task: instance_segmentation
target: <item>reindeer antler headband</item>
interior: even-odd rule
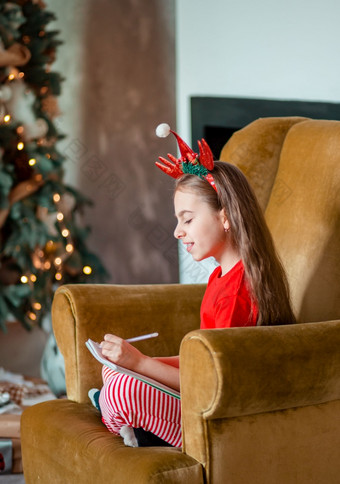
[[[159,156],[159,159],[163,164],[156,162],[157,166],[168,175],[176,179],[181,177],[184,173],[192,174],[208,181],[211,186],[217,191],[213,177],[210,172],[214,167],[214,162],[213,155],[210,148],[204,139],[198,142],[199,150],[199,154],[195,153],[179,136],[177,133],[171,130],[169,124],[163,123],[156,128],[156,135],[159,137],[167,137],[171,132],[175,137],[182,157],[178,159],[169,153],[168,156],[169,160]]]

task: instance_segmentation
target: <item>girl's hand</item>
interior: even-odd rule
[[[116,364],[156,380],[177,390],[180,388],[179,371],[179,357],[161,358],[153,358],[146,356],[125,340],[117,336],[110,334],[106,334],[101,344],[102,354],[111,361]]]
[[[117,336],[110,334],[106,334],[104,337],[104,341],[101,342],[102,354],[114,363],[134,371],[138,371],[141,367],[143,360],[147,357],[138,350],[133,346],[123,339]]]

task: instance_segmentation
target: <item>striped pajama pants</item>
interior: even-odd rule
[[[163,440],[176,447],[181,447],[182,443],[181,428],[181,409],[180,400],[156,389],[145,383],[132,377],[114,371],[104,365],[102,373],[103,381],[103,386],[100,393],[99,402],[102,415],[102,420],[110,432],[119,434],[121,427],[125,425],[136,428],[142,428],[153,433]]]

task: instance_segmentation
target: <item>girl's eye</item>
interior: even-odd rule
[[[190,224],[192,220],[193,219],[189,219],[184,222],[186,224]]]

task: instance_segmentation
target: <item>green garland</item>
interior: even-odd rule
[[[104,282],[107,274],[99,258],[88,250],[85,241],[90,229],[79,226],[77,222],[79,212],[91,202],[76,190],[63,183],[63,165],[66,160],[57,148],[57,142],[65,137],[56,127],[50,112],[61,90],[62,76],[50,70],[58,47],[62,43],[58,38],[59,31],[45,29],[56,16],[47,10],[41,1],[26,0],[8,1],[0,0],[0,48],[3,52],[12,52],[15,47],[27,54],[29,60],[24,63],[0,65],[0,287],[0,328],[6,332],[6,321],[13,317],[18,320],[28,329],[42,322],[45,315],[50,312],[54,292],[60,284],[86,282]],[[8,97],[14,85],[18,86],[22,82],[33,98],[32,110],[35,118],[43,127],[43,134],[28,136],[24,119],[18,119],[9,109]],[[72,203],[72,209],[62,210],[65,197]]]
[[[207,176],[209,172],[206,167],[205,167],[198,162],[195,164],[191,162],[183,162],[182,165],[182,169],[183,173],[195,175],[203,179]]]

